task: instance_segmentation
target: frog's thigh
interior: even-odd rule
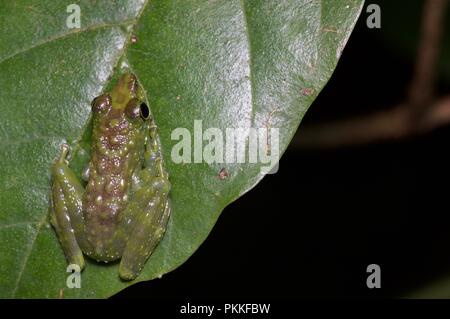
[[[57,181],[54,181],[52,188],[51,222],[55,229],[65,255],[70,264],[77,264],[82,270],[84,267],[84,260],[82,252],[77,241],[71,224],[67,205],[65,204],[64,195],[61,187]]]
[[[79,245],[84,252],[87,253],[92,249],[86,238],[84,230],[84,220],[82,204],[82,200],[84,189],[71,169],[64,163],[58,163],[60,162],[54,164],[52,170],[53,182],[58,184],[63,199],[62,206],[63,204],[70,220],[69,222],[72,228]]]
[[[122,256],[119,272],[121,278],[127,280],[131,280],[137,277],[146,261],[162,238],[170,215],[170,204],[167,193],[156,193],[148,188],[143,188],[142,193],[146,193],[144,197],[139,191],[136,195],[141,195],[141,200],[146,200],[146,204],[140,212],[135,217],[133,229]]]

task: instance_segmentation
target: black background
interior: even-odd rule
[[[425,135],[404,140],[336,150],[307,151],[289,147],[281,159],[279,173],[267,176],[251,191],[225,209],[208,238],[185,264],[159,279],[134,285],[117,294],[114,298],[140,297],[155,299],[238,299],[246,301],[307,298],[363,298],[394,297],[408,295],[421,287],[450,274],[450,238],[448,183],[450,175],[450,157],[447,151],[450,134],[450,125]],[[395,105],[404,99],[406,88],[412,75],[413,60],[395,53],[382,39],[382,30],[369,30],[365,24],[366,14],[364,10],[332,78],[307,113],[300,128],[304,125],[368,112]],[[366,285],[366,267],[373,263],[381,265],[381,289],[368,289]]]

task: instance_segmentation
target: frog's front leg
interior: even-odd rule
[[[84,190],[73,172],[68,166],[66,162],[66,158],[68,151],[68,146],[64,144],[62,150],[60,157],[53,165],[51,170],[52,174],[52,194],[51,217],[51,222],[55,229],[66,257],[70,264],[78,264],[82,270],[84,267],[84,261],[83,254],[81,249],[87,248],[87,243],[84,239],[84,220],[82,208],[82,198]]]
[[[148,258],[153,252],[164,234],[171,211],[171,207],[169,198],[170,186],[168,175],[164,170],[156,139],[156,126],[150,127],[150,134],[145,155],[145,168],[139,172],[138,176],[139,184],[131,202],[129,203],[124,216],[133,216],[133,228],[122,256],[119,271],[120,277],[125,280],[132,280],[138,276]]]

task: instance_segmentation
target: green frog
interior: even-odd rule
[[[77,264],[82,270],[85,265],[83,254],[98,261],[108,262],[120,259],[119,276],[124,280],[133,280],[139,275],[145,263],[163,236],[171,210],[169,195],[170,187],[168,175],[163,166],[156,126],[148,106],[145,102],[143,90],[134,74],[126,73],[119,80],[111,92],[102,94],[92,102],[92,116],[93,124],[90,162],[82,172],[83,184],[69,167],[67,159],[69,147],[63,143],[61,154],[52,166],[51,223],[55,229],[69,264]]]

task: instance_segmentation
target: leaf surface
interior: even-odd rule
[[[104,1],[79,1],[81,12],[81,29],[67,29],[67,7],[73,1],[25,1],[1,1],[0,7],[0,139],[0,298],[98,298],[107,297],[138,281],[159,277],[184,263],[206,238],[224,207],[252,188],[264,176],[260,169],[276,163],[250,163],[248,157],[245,163],[194,163],[194,155],[189,163],[175,163],[171,152],[179,141],[170,137],[176,128],[186,128],[192,136],[192,152],[203,149],[208,142],[194,144],[194,123],[200,124],[204,133],[209,127],[222,131],[224,142],[227,128],[239,128],[243,131],[236,134],[236,142],[242,142],[247,153],[250,147],[245,130],[252,128],[268,132],[273,128],[279,129],[279,151],[281,156],[293,136],[305,112],[330,78],[362,8],[363,0],[208,1],[204,0]],[[137,76],[144,87],[159,129],[164,158],[173,188],[171,193],[173,213],[163,240],[147,263],[141,275],[133,283],[119,280],[117,263],[107,265],[90,261],[83,272],[81,289],[69,289],[66,285],[66,262],[55,234],[48,220],[50,185],[49,167],[58,154],[61,143],[67,140],[75,155],[71,164],[78,173],[89,157],[90,101],[111,85],[123,66],[130,68]]]

